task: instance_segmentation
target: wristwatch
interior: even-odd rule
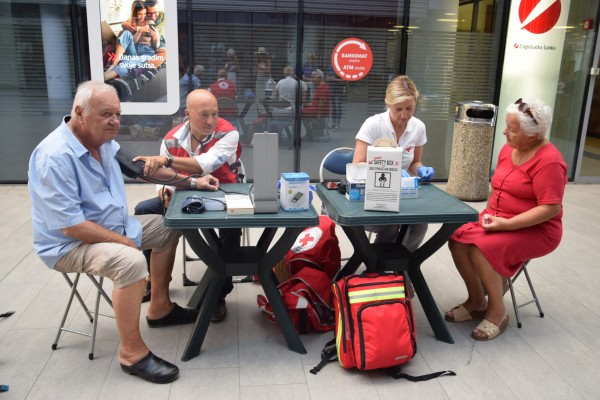
[[[171,166],[174,158],[173,155],[168,152],[165,155],[167,161],[165,165],[166,168],[172,167]]]
[[[196,189],[196,179],[195,177],[191,177],[190,184],[190,188],[192,189]]]

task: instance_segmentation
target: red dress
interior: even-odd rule
[[[505,144],[500,152],[497,166],[491,181],[493,193],[487,204],[487,208],[480,213],[480,220],[485,213],[506,218],[511,218],[538,205],[549,204],[562,204],[565,186],[567,182],[566,173],[567,168],[558,149],[551,142],[541,146],[530,160],[519,166],[514,165],[511,158],[512,148]],[[562,208],[558,215],[538,225],[511,231],[485,231],[479,222],[468,223],[462,226],[451,236],[451,240],[467,244],[473,244],[478,247],[486,258],[499,274],[508,277],[513,276],[524,261],[546,255],[553,251],[559,245],[562,235]]]
[[[310,104],[305,107],[302,112],[302,115],[308,117],[324,118],[328,116],[330,112],[330,94],[328,85],[324,82],[321,82],[314,92]]]

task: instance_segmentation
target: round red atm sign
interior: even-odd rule
[[[363,40],[356,38],[347,38],[337,44],[332,54],[332,65],[334,70],[340,78],[350,81],[356,81],[365,77],[369,72],[372,66],[373,60],[371,49]]]

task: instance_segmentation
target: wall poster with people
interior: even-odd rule
[[[160,0],[86,0],[89,36],[91,79],[103,81],[115,87],[121,101],[123,115],[144,115],[151,114],[168,115],[176,113],[179,106],[177,27],[177,15],[176,2]]]

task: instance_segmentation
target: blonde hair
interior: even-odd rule
[[[388,85],[386,92],[385,103],[389,106],[396,104],[405,100],[408,98],[414,98],[415,102],[418,99],[419,93],[414,83],[411,78],[406,75],[400,75],[393,79]]]

